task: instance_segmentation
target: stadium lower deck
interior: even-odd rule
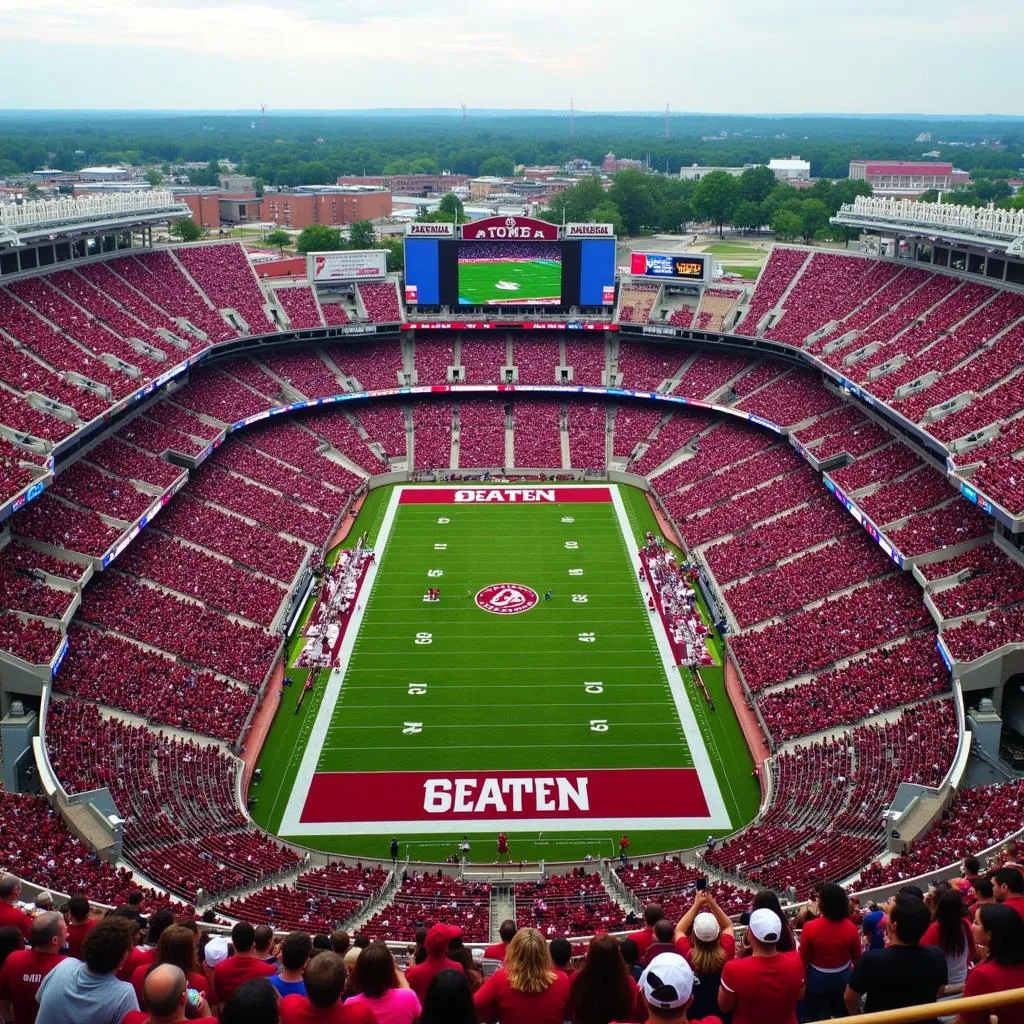
[[[14,439],[29,432],[53,445],[73,436],[167,366],[127,343],[133,336],[180,357],[167,338],[185,317],[203,331],[180,339],[192,355],[245,336],[220,308],[239,310],[253,334],[275,327],[261,310],[266,297],[238,247],[159,251],[31,277],[1,288],[4,493],[13,497],[41,480],[47,491],[15,512],[0,558],[5,608],[0,625],[5,670],[54,680],[44,742],[54,777],[69,794],[107,787],[125,821],[124,862],[181,901],[204,900],[260,920],[273,902],[281,925],[315,892],[324,894],[324,922],[364,917],[384,880],[369,867],[303,871],[300,855],[257,830],[237,802],[241,769],[235,755],[273,674],[292,600],[368,477],[387,472],[457,474],[501,467],[526,475],[623,470],[647,482],[722,601],[729,657],[765,730],[771,794],[756,821],[706,857],[722,899],[738,907],[735,884],[765,885],[801,897],[819,880],[844,879],[861,888],[942,870],[963,854],[994,845],[1024,825],[1019,781],[952,791],[964,761],[961,683],[953,683],[936,641],[964,681],[1024,643],[1024,567],[989,516],[959,496],[944,461],[895,433],[884,417],[839,393],[823,376],[763,353],[640,341],[622,334],[417,332],[368,342],[330,341],[269,353],[236,354],[191,370],[186,385],[148,399],[138,416],[116,423],[50,481],[44,459]],[[941,444],[1010,515],[1022,512],[1018,392],[1024,298],[1019,292],[896,263],[777,246],[752,294],[702,297],[692,325],[745,313],[734,334],[791,345],[846,371]],[[94,862],[41,799],[0,793],[0,805],[34,864],[31,880],[65,893],[84,884],[95,899],[118,902],[127,880],[111,866]],[[516,366],[520,386],[548,386],[567,365],[577,385],[614,385],[720,405],[720,411],[600,392],[373,397],[255,423],[286,396],[313,399],[407,385],[446,386],[450,366],[469,387],[497,385],[502,366]],[[732,826],[750,819],[758,799],[734,724],[732,755],[707,739],[728,716],[724,682],[711,669],[705,674],[716,712],[691,696]],[[904,781],[933,788],[952,801],[948,813],[899,858],[887,858],[882,816]],[[635,897],[686,898],[698,871],[679,863],[658,871],[637,863],[616,876]],[[404,938],[415,913],[393,908],[480,897],[450,881],[402,886],[379,933]],[[264,754],[305,749],[329,684],[322,680],[297,716],[285,700]],[[352,666],[358,670],[386,628],[383,602],[394,552],[384,545]],[[615,829],[584,835],[547,831],[529,850],[550,860],[556,848],[604,856]],[[319,329],[335,321],[311,290],[296,289],[283,305],[292,324]],[[403,318],[394,284],[360,287],[360,311],[389,324]],[[488,682],[478,677],[453,715],[478,732]],[[693,834],[631,831],[635,850],[678,849]],[[352,831],[323,845],[384,858],[386,833],[347,846],[366,830]],[[283,814],[267,772],[252,791],[258,822]],[[370,492],[357,529],[377,537],[385,492]],[[508,752],[522,708],[516,705],[485,745]],[[894,562],[833,496],[838,489],[900,558]],[[661,298],[639,289],[622,323],[645,321]],[[435,726],[424,716],[400,771],[434,770],[413,752]],[[443,583],[437,605],[410,599],[420,617],[447,615],[456,595]],[[413,854],[449,850],[451,839],[408,831]],[[96,357],[104,351],[144,363],[139,379]],[[490,657],[523,672],[533,652],[500,649]],[[72,416],[52,416],[29,392],[60,400]],[[491,826],[469,833],[473,850],[494,848]],[[355,769],[346,737],[331,768]],[[722,767],[747,786],[732,804]],[[362,758],[384,764],[379,746],[362,738]],[[101,383],[90,391],[69,384],[69,371]],[[343,736],[349,709],[347,694],[332,728]],[[446,771],[466,771],[445,742]],[[634,582],[619,541],[624,584]],[[787,296],[782,319],[764,319]]]

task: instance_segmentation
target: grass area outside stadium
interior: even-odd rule
[[[646,496],[635,488],[619,487],[630,549],[609,505],[568,504],[504,507],[402,505],[379,559],[379,569],[318,758],[318,771],[548,770],[617,768],[635,771],[636,786],[643,786],[643,769],[694,763],[652,637],[650,620],[629,558],[647,529],[658,530]],[[756,813],[761,793],[751,774],[752,763],[725,690],[720,640],[713,639],[717,664],[700,672],[717,709],[713,712],[689,681],[689,669],[676,669],[730,824],[716,829],[628,828],[633,856],[703,843],[708,831],[724,834],[742,826]],[[290,667],[295,684],[287,690],[261,755],[262,780],[252,788],[254,819],[265,828],[313,848],[371,858],[385,858],[391,837],[379,828],[361,834],[354,825],[341,834],[291,836],[280,827],[328,687],[326,670],[297,713],[293,708],[307,671]],[[569,830],[507,830],[514,859],[570,860],[615,854],[621,829],[578,822]],[[416,860],[444,861],[467,834],[473,860],[494,861],[496,829],[465,824],[441,834],[426,829],[401,832],[402,851]],[[523,616],[491,616],[478,609],[470,596],[487,584],[509,580],[555,594]],[[365,530],[370,547],[378,540],[392,489],[372,490],[345,545],[352,545]],[[301,650],[301,627],[313,607],[311,598],[287,650],[290,665]],[[442,586],[442,602],[424,605],[421,594],[432,582]],[[591,732],[587,724],[598,717],[610,724],[607,732]],[[599,635],[593,645],[578,641],[589,625]],[[427,631],[437,641],[414,646],[412,636]],[[405,735],[401,726],[414,717],[423,730]],[[601,680],[603,693],[586,692],[583,682]],[[409,696],[410,683],[426,684],[426,695]],[[582,581],[567,578],[568,568],[582,568]],[[443,564],[444,577],[428,578],[426,572]],[[573,592],[587,594],[585,604],[573,600]],[[568,536],[578,547],[564,547]]]

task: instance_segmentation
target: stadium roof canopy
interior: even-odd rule
[[[45,241],[59,235],[66,237],[158,223],[190,215],[189,206],[179,202],[166,190],[146,191],[39,201],[0,206],[0,248],[26,245]]]
[[[843,204],[832,222],[850,227],[881,233],[915,234],[978,245],[1003,251],[1008,255],[1024,256],[1024,209],[1016,211],[937,203],[922,203],[904,199],[890,199],[878,197],[857,197],[853,204]]]

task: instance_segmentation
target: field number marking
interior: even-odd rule
[[[599,694],[604,692],[604,684],[600,681],[584,682],[585,692],[589,694]]]
[[[412,695],[417,696],[426,694],[428,689],[428,684],[424,683],[408,683],[408,695]]]
[[[593,632],[582,632],[577,635],[580,642],[591,643],[595,642],[596,638],[596,634]]]
[[[423,729],[423,725],[422,722],[404,722],[402,732],[405,735],[413,735],[422,733]]]
[[[427,645],[432,644],[432,633],[426,632],[418,632],[415,636],[415,644],[420,645]]]
[[[607,720],[597,719],[593,720],[590,720],[590,729],[592,732],[603,733],[608,731],[609,727]]]
[[[583,604],[588,603],[588,596],[589,595],[585,594],[576,593],[572,595],[572,603]]]

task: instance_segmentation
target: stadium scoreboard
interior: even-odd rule
[[[709,285],[712,281],[713,263],[707,254],[685,253],[659,253],[635,251],[631,253],[630,274],[634,277],[651,277],[698,285]]]
[[[555,308],[612,306],[615,299],[615,236],[612,224],[554,224],[523,216],[500,216],[480,219],[463,224],[415,222],[407,225],[405,240],[405,300],[408,305],[488,308],[549,306]]]

